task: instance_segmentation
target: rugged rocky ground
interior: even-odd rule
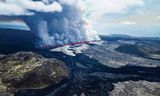
[[[100,63],[105,65],[111,67],[117,68],[125,66],[134,66],[151,67],[160,67],[160,63],[159,65],[160,59],[160,53],[159,55],[160,49],[160,40],[155,41],[151,39],[152,40],[139,40],[139,38],[131,40],[116,40],[111,42],[105,41],[104,42],[102,45],[98,45],[90,47],[86,50],[84,51],[84,55],[85,54],[91,58],[93,58],[99,61]]]
[[[160,96],[160,82],[156,82],[140,81],[126,81],[124,82],[119,82],[113,85],[115,85],[115,86],[113,90],[113,91],[110,92],[110,96]]]
[[[12,96],[11,94],[23,89],[40,89],[45,88],[49,86],[58,84],[60,82],[68,77],[68,72],[67,68],[63,62],[59,60],[55,59],[46,59],[40,55],[37,54],[32,52],[19,52],[17,53],[16,53],[4,56],[0,58],[0,96]]]
[[[4,55],[0,55],[0,91],[1,89],[0,96],[13,96],[11,95],[20,96],[110,96],[137,96],[137,94],[140,96],[146,95],[147,96],[159,96],[160,69],[160,38],[144,38],[140,37],[120,36],[101,36],[103,43],[99,44],[87,44],[86,46],[80,47],[82,45],[77,45],[69,47],[62,48],[62,50],[55,51],[45,50],[39,50],[34,47],[35,38],[31,32],[20,30],[3,29],[2,31],[0,28],[0,54],[6,54]],[[66,52],[71,53],[73,54],[66,54]],[[30,51],[28,52],[22,52],[24,51]],[[10,94],[15,92],[15,94]],[[9,33],[12,32],[12,34]]]

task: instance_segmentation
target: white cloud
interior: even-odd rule
[[[40,12],[53,12],[58,11],[58,12],[62,11],[62,5],[61,7],[60,3],[66,2],[70,3],[78,1],[76,0],[57,0],[61,2],[59,3],[55,1],[51,4],[47,5],[42,2],[46,2],[45,3],[49,2],[48,0],[36,1],[37,2],[30,0],[5,0],[5,3],[1,1],[0,2],[0,15],[19,15],[23,14],[24,15],[29,14],[29,15],[34,13],[27,12],[29,11],[27,10],[32,10]],[[94,21],[98,19],[99,18],[101,18],[104,14],[109,13],[125,13],[125,9],[131,6],[141,6],[145,3],[144,2],[143,0],[78,0],[82,2],[84,1],[88,7],[89,8],[87,8],[90,15],[90,19],[94,20]],[[79,4],[82,5],[84,4]]]
[[[53,12],[57,11],[58,12],[62,11],[62,7],[58,2],[54,2],[51,4],[47,5],[45,4],[41,1],[37,1],[35,2],[31,0],[7,0],[4,2],[0,1],[0,15],[33,15],[34,13],[28,10],[31,10],[39,12]]]
[[[33,10],[41,12],[41,11],[44,12],[51,12],[60,11],[58,12],[62,11],[62,9],[61,5],[57,2],[53,2],[53,3],[49,5],[45,5],[42,1],[36,1],[36,2],[29,0],[22,0],[24,1],[20,0],[15,0],[17,1],[16,4],[17,4],[23,8],[26,9]]]
[[[133,21],[122,21],[124,22],[120,22],[120,24],[129,25],[133,25],[137,23]]]
[[[125,12],[128,7],[135,6],[143,6],[144,4],[144,0],[85,0],[86,4],[90,7],[88,7],[88,12],[90,13],[90,17],[93,21],[94,20],[101,18],[104,14],[111,13],[125,13]]]
[[[16,15],[27,14],[23,11],[25,10],[21,8],[21,7],[14,4],[5,4],[1,2],[0,3],[0,15]]]
[[[157,16],[157,19],[160,19],[160,16]]]

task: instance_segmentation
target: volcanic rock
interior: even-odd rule
[[[160,94],[160,84],[159,82],[155,82],[141,81],[127,81],[125,82],[120,82],[116,84],[115,83],[115,87],[113,91],[111,93],[110,91],[110,96],[159,96]]]
[[[68,71],[67,68],[63,62],[59,60],[55,59],[47,59],[43,57],[42,56],[32,52],[18,52],[18,53],[7,55],[1,58],[0,59],[0,95],[5,96],[13,96],[11,95],[4,95],[8,92],[13,93],[23,89],[40,89],[45,88],[49,86],[54,85],[61,82],[62,80],[66,79],[68,75]]]

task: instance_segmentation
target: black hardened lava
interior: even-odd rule
[[[30,33],[26,31],[17,30],[1,29],[0,32],[0,37],[1,35],[0,42],[0,53],[3,54],[8,54],[23,51],[32,51],[42,55],[47,58],[56,58],[62,60],[67,66],[69,70],[69,77],[65,80],[58,84],[54,86],[50,86],[46,88],[39,90],[32,90],[34,89],[26,90],[21,90],[16,93],[15,96],[73,96],[75,95],[80,96],[80,94],[85,93],[86,96],[107,96],[109,91],[113,90],[114,86],[113,83],[124,81],[132,80],[135,81],[142,80],[151,81],[155,81],[160,82],[160,67],[154,68],[139,67],[131,66],[126,66],[119,68],[113,68],[105,66],[101,64],[94,59],[92,59],[88,57],[83,54],[78,54],[78,55],[74,57],[66,55],[60,52],[54,52],[46,50],[42,50],[34,48],[34,46],[33,42],[35,41],[35,37]],[[107,39],[110,43],[118,39],[116,38],[106,37],[105,39]],[[12,34],[9,33],[12,32]]]
[[[75,94],[78,96],[85,92],[86,96],[108,96],[108,92],[112,90],[113,90],[114,86],[113,83],[114,83],[122,81],[126,81],[131,80],[135,81],[142,80],[151,81],[155,81],[160,82],[160,68],[147,68],[141,67],[127,66],[119,68],[113,68],[107,67],[99,63],[95,60],[88,57],[83,54],[80,54],[75,57],[68,56],[62,53],[53,52],[47,51],[37,51],[37,53],[41,54],[45,57],[50,58],[56,58],[61,60],[66,63],[70,71],[68,79],[67,79],[63,81],[59,84],[55,86],[51,86],[47,88],[39,90],[23,90],[16,93],[15,96],[74,96]],[[114,74],[114,77],[107,77],[92,75],[92,74],[96,72],[100,72],[101,75],[108,74]],[[117,76],[118,78],[115,77]]]

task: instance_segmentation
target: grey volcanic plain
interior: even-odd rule
[[[81,52],[77,53],[73,52],[75,56],[68,55],[63,52],[58,52],[42,49],[38,49],[34,47],[34,43],[37,38],[34,35],[27,31],[19,30],[4,29],[0,29],[0,69],[0,95],[3,96],[61,96],[159,96],[160,92],[160,38],[156,37],[155,38],[145,37],[136,37],[126,36],[120,35],[100,36],[102,40],[97,43],[86,44],[87,48]],[[75,48],[83,45],[73,45],[71,51]],[[9,33],[12,32],[12,34]]]

